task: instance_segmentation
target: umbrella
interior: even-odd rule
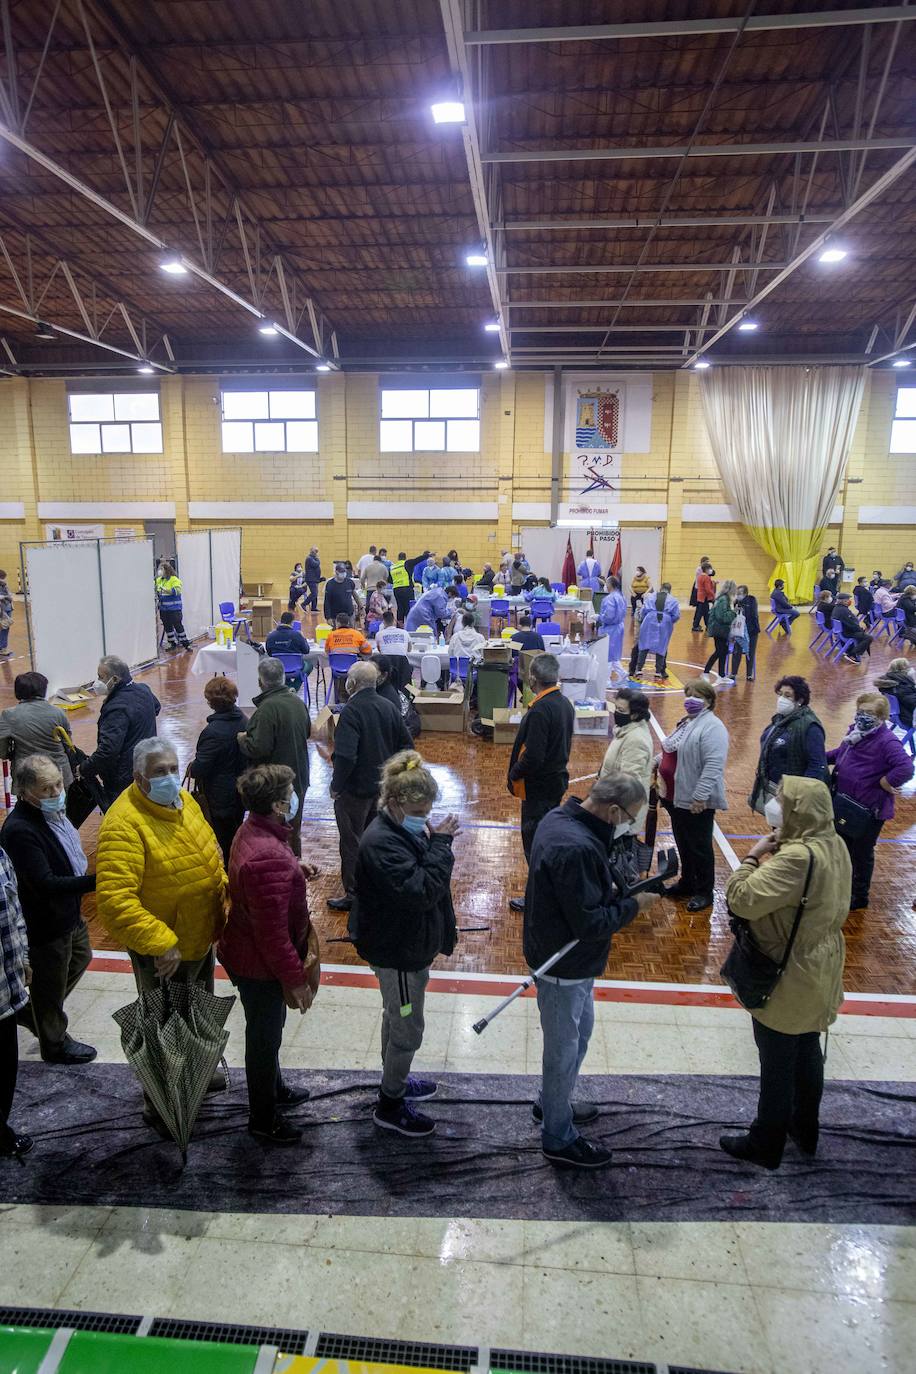
[[[78,768],[87,761],[89,756],[74,744],[71,735],[61,726],[56,726],[54,733],[63,746],[75,778],[67,790],[66,813],[67,818],[75,828],[79,829],[82,824],[96,808],[103,812],[107,809],[107,803],[102,786],[96,778],[91,776],[81,777],[76,776]]]
[[[112,1014],[121,1031],[121,1043],[125,1054],[157,1112],[179,1146],[186,1163],[188,1142],[206,1091],[230,1036],[224,1027],[235,998],[215,996],[199,983],[176,983],[163,979],[157,988],[142,992],[136,1001]]]
[[[649,849],[650,857],[654,847],[657,833],[658,813],[658,791],[656,783],[651,783],[648,798],[648,807],[645,828],[644,844]]]

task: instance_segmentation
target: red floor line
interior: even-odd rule
[[[645,989],[595,987],[595,1001],[637,1005],[663,1005],[693,1007],[735,1008],[739,1005],[729,993],[700,992],[672,987],[668,989],[649,988]],[[481,995],[497,998],[506,997],[518,985],[514,980],[495,981],[463,976],[459,979],[437,978],[430,980],[428,991],[435,993]],[[867,1000],[844,1003],[840,1013],[867,1016],[879,1016],[916,1019],[916,1003],[902,1003],[885,1000],[877,995]],[[321,981],[328,986],[364,988],[374,988],[378,985],[372,972],[355,969],[347,972],[324,970]],[[122,958],[94,955],[90,965],[90,971],[124,973],[129,972],[129,964]],[[228,980],[225,971],[217,964],[217,978]],[[523,996],[534,997],[534,988]]]

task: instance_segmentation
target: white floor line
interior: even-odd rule
[[[713,830],[713,838],[729,867],[733,871],[739,867],[740,861],[729,841],[725,837],[718,823],[714,821]],[[666,737],[666,733],[654,715],[650,712],[650,724],[657,737],[661,741]]]

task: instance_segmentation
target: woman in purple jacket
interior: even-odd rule
[[[874,863],[875,844],[885,821],[894,816],[894,793],[914,775],[914,765],[899,739],[888,726],[889,710],[887,699],[877,692],[866,692],[857,697],[855,719],[846,737],[837,748],[827,752],[827,762],[835,767],[835,790],[869,809],[873,816],[864,834],[855,838],[842,834],[852,860],[852,886],[850,910],[867,908]]]

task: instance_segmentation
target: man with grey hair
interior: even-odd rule
[[[297,692],[286,685],[284,668],[279,660],[267,657],[259,660],[258,676],[261,693],[254,698],[255,710],[248,722],[246,730],[237,735],[240,751],[253,763],[285,765],[291,768],[295,777],[295,795],[297,806],[292,822],[291,846],[298,857],[301,853],[301,839],[300,830],[304,798],[309,784],[308,742],[310,735],[310,718],[304,702]]]
[[[109,806],[130,784],[133,774],[133,751],[138,742],[156,734],[156,719],[160,710],[160,703],[147,684],[133,681],[127,662],[117,656],[107,655],[100,660],[93,690],[104,698],[98,719],[97,749],[79,768],[80,777],[99,777]]]
[[[595,1169],[610,1163],[611,1151],[592,1144],[579,1134],[578,1126],[596,1118],[599,1110],[591,1103],[574,1101],[574,1092],[594,1024],[593,981],[605,973],[613,934],[630,923],[638,913],[659,899],[653,893],[627,897],[624,882],[614,869],[611,848],[615,836],[633,821],[648,798],[641,782],[631,775],[612,771],[597,779],[584,802],[572,796],[542,819],[532,844],[524,911],[524,955],[530,968],[536,969],[571,941],[576,944],[536,983],[543,1040],[542,1087],[532,1114],[541,1125],[544,1157],[563,1167]]]
[[[559,662],[553,654],[541,653],[532,660],[529,669],[529,684],[535,696],[523,718],[515,739],[510,757],[507,779],[508,791],[521,800],[521,836],[526,862],[530,861],[531,846],[539,823],[544,816],[561,802],[569,782],[568,765],[575,715],[574,708],[559,689]],[[522,899],[512,898],[509,907],[514,911],[523,911],[526,905]]]
[[[194,798],[181,787],[179,764],[175,749],[168,741],[154,737],[138,742],[135,749],[133,782],[104,814],[99,833],[97,855],[97,915],[109,935],[127,948],[139,991],[152,989],[161,977],[202,984],[212,991],[214,967],[213,944],[224,925],[227,881],[217,840]],[[145,1103],[144,1120],[160,1132],[164,1129],[149,1101]]]
[[[413,749],[413,743],[399,710],[375,691],[379,674],[372,663],[359,662],[350,667],[346,681],[348,697],[335,726],[333,750],[333,773],[330,790],[338,828],[343,896],[329,899],[328,907],[347,912],[351,907],[355,890],[357,853],[363,832],[376,815],[382,765],[399,750]]]

